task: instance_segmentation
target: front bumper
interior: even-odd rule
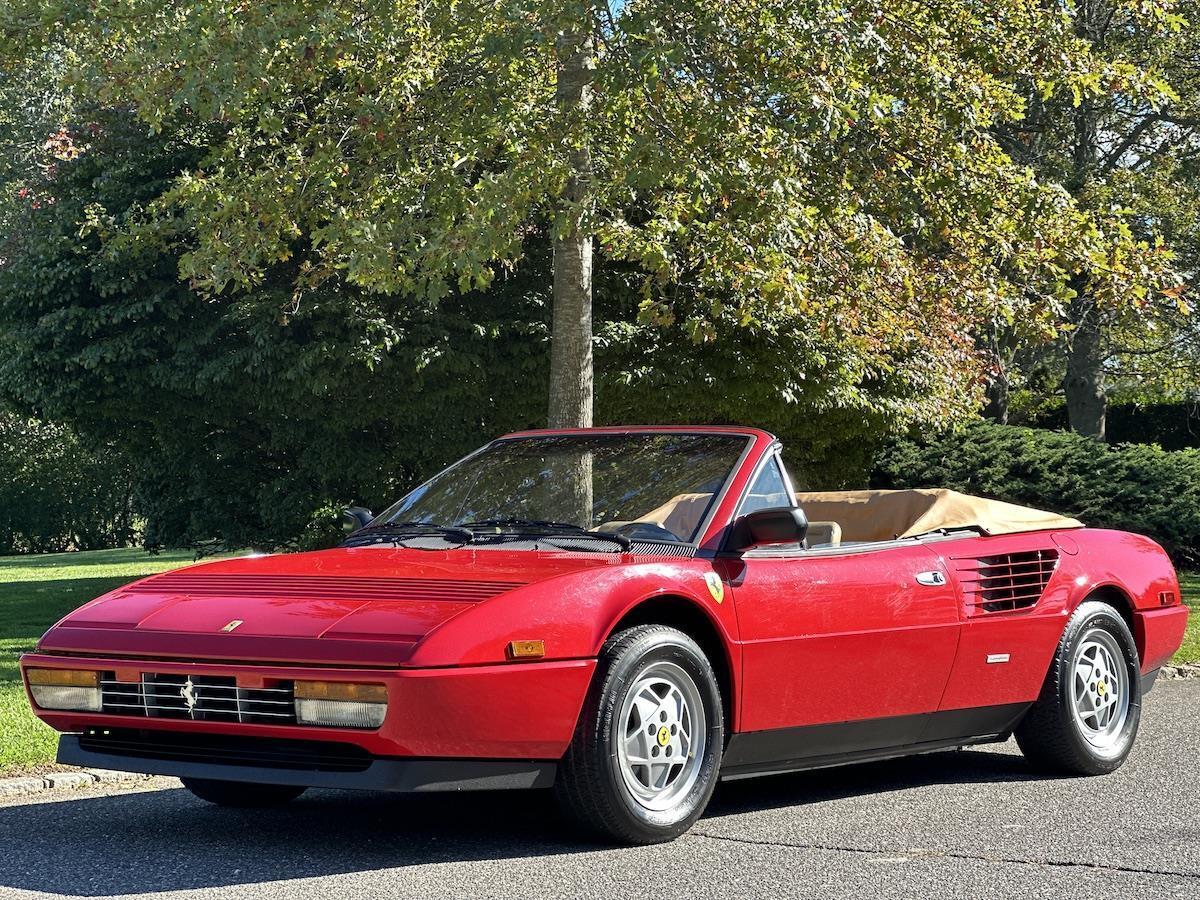
[[[168,759],[128,752],[114,752],[128,748],[114,747],[107,753],[94,743],[84,746],[87,736],[65,734],[60,737],[57,762],[68,765],[180,777],[295,786],[399,792],[421,792],[547,788],[554,784],[557,766],[555,762],[522,760],[426,759],[373,758],[358,771],[326,771],[316,768],[285,768],[272,765],[254,765],[243,762],[207,762],[196,759]]]
[[[388,712],[380,729],[362,729],[122,715],[117,713],[73,712],[33,708],[36,715],[58,731],[81,735],[91,730],[134,731],[211,736],[215,735],[350,745],[379,760],[558,760],[569,745],[596,662],[591,659],[489,665],[435,669],[342,669],[265,665],[234,665],[152,660],[110,659],[34,653],[21,658],[22,667],[93,669],[118,673],[120,680],[137,680],[144,673],[233,676],[239,686],[255,688],[274,681],[333,680],[384,683],[388,691]]]

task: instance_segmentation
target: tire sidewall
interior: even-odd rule
[[[625,818],[640,831],[656,835],[672,835],[686,830],[700,815],[708,803],[717,783],[724,740],[724,713],[719,688],[712,668],[699,646],[682,632],[663,630],[647,634],[624,649],[612,661],[603,684],[601,729],[596,738],[605,759],[605,787]],[[645,808],[628,790],[621,772],[617,744],[623,723],[619,720],[626,696],[647,668],[658,662],[673,663],[683,670],[693,681],[702,700],[706,731],[705,749],[696,782],[686,796],[671,808],[660,811]]]
[[[1074,613],[1065,631],[1057,664],[1060,668],[1058,700],[1068,725],[1068,733],[1077,753],[1092,760],[1097,767],[1108,770],[1118,767],[1131,750],[1140,723],[1141,705],[1141,686],[1140,663],[1135,642],[1126,621],[1112,606],[1096,601],[1086,601]],[[1113,637],[1119,646],[1129,693],[1129,705],[1126,719],[1118,738],[1109,748],[1100,748],[1088,741],[1074,713],[1074,676],[1073,665],[1075,656],[1085,636],[1095,628],[1101,628]]]

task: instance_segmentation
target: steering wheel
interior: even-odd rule
[[[615,529],[615,533],[634,540],[659,540],[675,542],[681,542],[681,538],[669,530],[654,523],[642,522],[629,522]]]

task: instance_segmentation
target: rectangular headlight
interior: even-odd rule
[[[379,684],[361,684],[337,682],[296,681],[294,688],[297,723],[338,727],[377,728],[383,723],[387,708],[387,697],[386,686]]]
[[[45,709],[69,710],[99,712],[102,708],[102,697],[98,672],[85,670],[47,669],[27,669],[26,675],[31,695],[38,707]]]

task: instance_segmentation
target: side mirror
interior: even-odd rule
[[[374,517],[373,513],[368,509],[356,506],[347,508],[343,511],[344,523],[344,529],[347,534],[351,534],[359,530],[369,524]]]
[[[757,510],[738,518],[732,525],[726,543],[726,550],[741,551],[755,546],[767,544],[802,543],[806,535],[808,524],[805,514],[800,507],[778,507]]]

